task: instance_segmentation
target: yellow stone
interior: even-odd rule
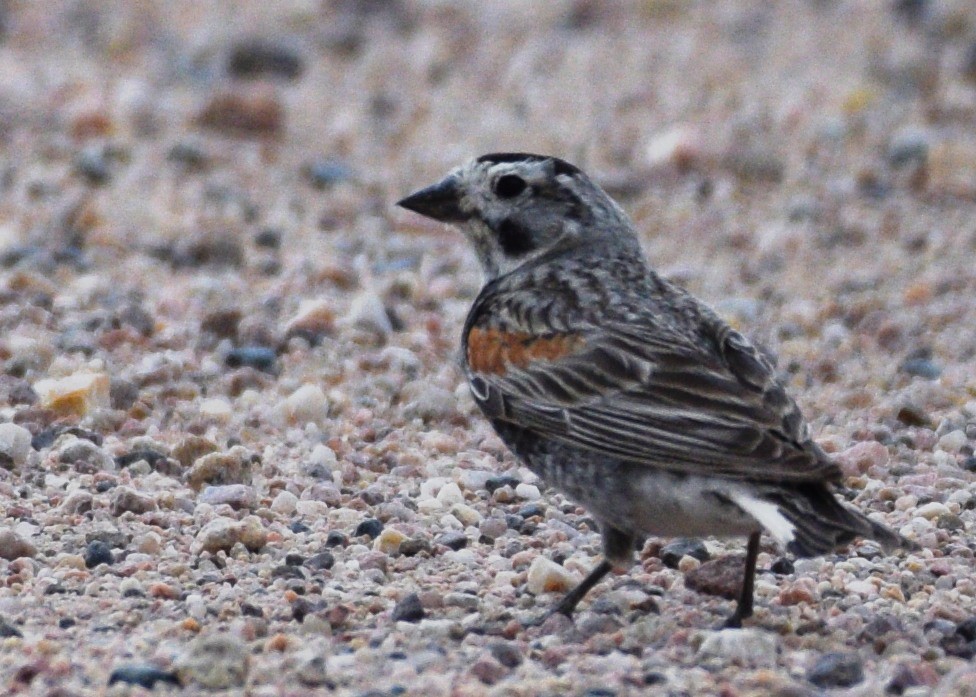
[[[110,403],[110,380],[108,374],[96,372],[79,372],[63,378],[41,380],[34,384],[34,390],[38,395],[41,406],[63,415],[74,415],[83,416],[98,408],[108,407]]]

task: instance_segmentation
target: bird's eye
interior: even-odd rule
[[[520,177],[516,175],[504,175],[496,181],[494,189],[496,195],[502,198],[512,198],[524,191],[527,185],[525,181]]]

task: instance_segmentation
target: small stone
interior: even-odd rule
[[[490,493],[494,493],[498,489],[502,487],[507,486],[513,490],[519,484],[519,480],[517,478],[510,476],[500,476],[496,477],[489,477],[485,482],[485,487]]]
[[[321,386],[308,384],[300,387],[277,405],[277,412],[286,424],[295,425],[303,425],[310,422],[315,423],[320,422],[328,417],[329,401]]]
[[[489,657],[485,657],[476,661],[471,667],[471,673],[486,685],[493,685],[503,679],[507,673],[507,669],[496,660]]]
[[[402,621],[416,623],[423,619],[426,615],[419,597],[416,593],[410,593],[397,602],[392,612],[391,616],[393,621]]]
[[[398,530],[391,528],[384,528],[380,534],[375,538],[373,548],[375,550],[391,556],[397,554],[402,543],[406,541],[408,537]]]
[[[907,404],[902,406],[896,414],[896,418],[903,424],[908,426],[923,427],[927,428],[931,425],[929,417],[921,407],[913,404]]]
[[[285,490],[281,490],[275,497],[270,506],[271,510],[282,515],[290,515],[295,512],[298,499],[297,495]]]
[[[949,513],[948,508],[943,504],[939,502],[930,502],[918,507],[915,512],[915,515],[930,520],[934,520],[941,516]]]
[[[731,600],[737,599],[742,586],[744,570],[744,557],[740,555],[729,555],[705,562],[698,568],[686,574],[684,578],[686,587],[697,592],[721,597]]]
[[[369,536],[372,539],[376,539],[384,529],[383,523],[377,519],[373,518],[369,518],[360,522],[353,533],[353,537],[359,537],[365,535]]]
[[[519,508],[518,515],[525,519],[536,517],[544,517],[545,515],[546,507],[540,503],[531,503]]]
[[[84,555],[85,566],[91,570],[101,564],[105,564],[110,565],[114,563],[114,558],[111,549],[105,542],[98,540],[94,540],[87,545]]]
[[[116,683],[122,683],[135,685],[152,690],[157,682],[180,686],[179,680],[175,673],[162,670],[152,665],[140,664],[131,664],[129,665],[121,666],[113,670],[109,677],[108,684],[110,686]]]
[[[762,629],[750,628],[739,629],[724,629],[707,633],[698,651],[698,658],[715,657],[732,664],[744,667],[775,667],[778,651],[778,643],[775,635]]]
[[[240,540],[240,529],[236,521],[226,518],[215,518],[204,526],[197,535],[194,542],[194,546],[198,551],[204,551],[213,554],[221,550],[228,551]]]
[[[449,419],[456,413],[457,401],[454,393],[442,388],[427,384],[420,388],[411,389],[410,399],[404,406],[403,415],[409,419],[419,419],[426,423]]]
[[[242,446],[235,446],[224,452],[216,452],[204,455],[195,461],[186,475],[187,484],[195,490],[199,490],[205,485],[242,484],[249,484],[251,480],[251,468],[252,458],[250,453]]]
[[[8,461],[15,467],[21,467],[26,461],[31,449],[32,436],[30,431],[16,424],[9,423],[0,423],[0,460]]]
[[[240,523],[239,538],[240,542],[251,552],[257,552],[264,548],[267,543],[268,537],[268,532],[263,523],[261,518],[254,515],[248,515]]]
[[[386,337],[394,331],[393,325],[381,298],[374,291],[366,290],[354,297],[344,320],[345,323],[376,334],[382,337]]]
[[[308,163],[303,168],[303,173],[310,184],[317,189],[322,190],[332,187],[344,181],[351,179],[353,175],[352,169],[344,163],[335,159],[319,159]]]
[[[108,153],[105,147],[98,145],[92,145],[82,149],[75,158],[74,165],[75,171],[90,183],[96,185],[106,184],[111,177]]]
[[[541,498],[541,493],[538,487],[532,484],[523,483],[517,485],[514,490],[516,496],[529,501],[535,501]]]
[[[259,84],[250,89],[237,89],[214,94],[196,117],[196,122],[202,126],[233,135],[252,136],[275,136],[283,132],[285,120],[285,109],[274,90],[267,85]]]
[[[274,349],[261,346],[246,346],[229,350],[224,359],[224,364],[230,368],[250,367],[262,372],[273,373],[276,366],[277,354]]]
[[[518,646],[515,642],[501,641],[497,641],[490,644],[488,648],[493,657],[504,666],[508,668],[514,668],[521,664],[523,659],[522,654]]]
[[[795,571],[794,563],[788,557],[780,557],[770,565],[770,571],[775,574],[780,575],[792,575]]]
[[[239,78],[253,78],[265,75],[293,80],[301,75],[304,67],[301,57],[293,47],[264,39],[251,39],[239,42],[231,48],[227,62],[227,74]]]
[[[920,377],[924,379],[933,380],[938,379],[941,375],[942,369],[929,358],[918,357],[905,359],[899,366],[899,371],[912,376]]]
[[[560,565],[543,556],[537,556],[531,563],[527,576],[527,590],[534,595],[550,592],[566,592],[575,586],[578,581],[571,572]]]
[[[325,545],[328,547],[346,546],[348,543],[348,537],[340,531],[332,530],[327,535]]]
[[[13,530],[9,529],[0,529],[0,558],[10,561],[23,557],[34,557],[37,552],[36,547]]]
[[[701,540],[693,538],[678,538],[661,548],[659,556],[666,566],[670,568],[677,568],[682,557],[689,556],[704,562],[710,560],[710,555],[705,545]]]
[[[200,502],[215,506],[225,504],[237,510],[244,508],[252,508],[256,505],[257,497],[255,489],[251,486],[240,484],[206,486],[198,498]]]
[[[429,541],[423,538],[412,538],[404,541],[399,547],[398,550],[400,554],[406,557],[411,557],[421,553],[431,553],[431,545]]]
[[[92,442],[83,438],[76,438],[65,442],[58,452],[58,461],[64,464],[75,465],[82,463],[88,466],[91,471],[113,471],[117,468],[115,461],[110,454]]]
[[[321,299],[304,300],[300,305],[296,313],[285,325],[284,332],[286,338],[301,337],[305,339],[313,346],[320,344],[323,338],[332,335],[335,330],[335,311],[332,301]]]
[[[312,646],[300,653],[296,658],[295,676],[304,687],[332,687],[327,670],[326,652],[324,647]]]
[[[888,463],[890,456],[887,448],[876,441],[865,441],[856,444],[845,450],[834,455],[834,459],[840,467],[845,476],[852,477],[868,472],[872,467],[884,467]]]
[[[850,687],[859,683],[864,679],[862,659],[857,654],[844,652],[831,652],[822,655],[807,672],[806,676],[808,681],[821,688],[827,688]]]
[[[81,489],[77,489],[69,494],[62,502],[60,506],[60,510],[65,513],[71,515],[78,515],[86,513],[92,509],[93,501],[93,497],[91,493]]]
[[[453,482],[448,482],[442,486],[435,497],[438,501],[447,506],[464,502],[464,496],[459,486]]]
[[[184,469],[191,467],[199,458],[207,454],[215,452],[219,450],[219,446],[211,440],[200,436],[191,435],[180,440],[172,450],[171,455],[174,459],[178,460]]]
[[[468,543],[468,538],[464,533],[453,531],[440,536],[434,541],[438,544],[443,545],[455,551],[465,548]]]
[[[958,429],[949,432],[942,436],[938,442],[938,449],[954,454],[959,452],[963,447],[967,445],[968,441],[965,431]]]
[[[106,408],[110,406],[110,380],[108,374],[95,372],[80,372],[63,378],[39,380],[33,387],[39,398],[39,406],[63,415],[84,416],[99,408]]]
[[[217,423],[224,424],[229,423],[234,412],[231,404],[225,398],[211,398],[201,400],[198,406],[199,415],[203,418]]]
[[[236,342],[238,337],[238,330],[242,317],[242,313],[240,309],[236,308],[220,308],[209,313],[204,316],[200,324],[201,331],[210,333],[219,338],[226,338]]]
[[[137,515],[156,510],[157,506],[156,502],[151,495],[139,492],[129,487],[121,486],[116,488],[112,493],[109,510],[110,514],[117,517],[126,512],[131,512]]]
[[[895,167],[901,167],[908,164],[925,164],[931,144],[931,136],[926,129],[914,127],[907,127],[895,132],[889,142],[887,155],[889,163]]]
[[[335,562],[335,558],[333,554],[329,552],[321,552],[313,555],[304,561],[303,565],[308,568],[314,570],[327,570],[332,568]]]
[[[248,671],[248,660],[246,647],[240,640],[228,634],[215,634],[198,637],[190,642],[174,662],[175,671],[183,685],[196,684],[206,689],[218,690],[244,686]]]
[[[459,503],[451,507],[451,514],[455,516],[464,526],[475,526],[480,524],[483,518],[480,512],[468,505]]]

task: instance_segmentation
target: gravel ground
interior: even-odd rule
[[[195,693],[269,695],[817,695],[976,695],[976,583],[973,572],[976,495],[976,10],[968,0],[923,0],[460,2],[371,0],[198,2],[6,0],[0,9],[0,693],[51,696]],[[791,561],[770,545],[760,554],[756,617],[743,631],[713,631],[730,609],[743,541],[650,540],[633,569],[594,588],[573,624],[561,618],[523,629],[599,559],[599,540],[585,511],[539,484],[508,455],[469,399],[454,360],[462,320],[480,282],[473,256],[458,236],[392,207],[394,201],[476,153],[515,149],[558,154],[589,170],[633,214],[653,263],[772,350],[823,446],[843,463],[850,500],[921,544],[921,551],[887,556],[869,541],[827,558]]]

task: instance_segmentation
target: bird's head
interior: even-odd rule
[[[441,181],[418,191],[398,202],[400,206],[430,218],[457,226],[472,243],[488,280],[504,275],[532,259],[550,252],[590,244],[637,244],[632,225],[626,215],[615,202],[580,169],[558,158],[524,153],[502,153],[481,156],[453,170]]]

